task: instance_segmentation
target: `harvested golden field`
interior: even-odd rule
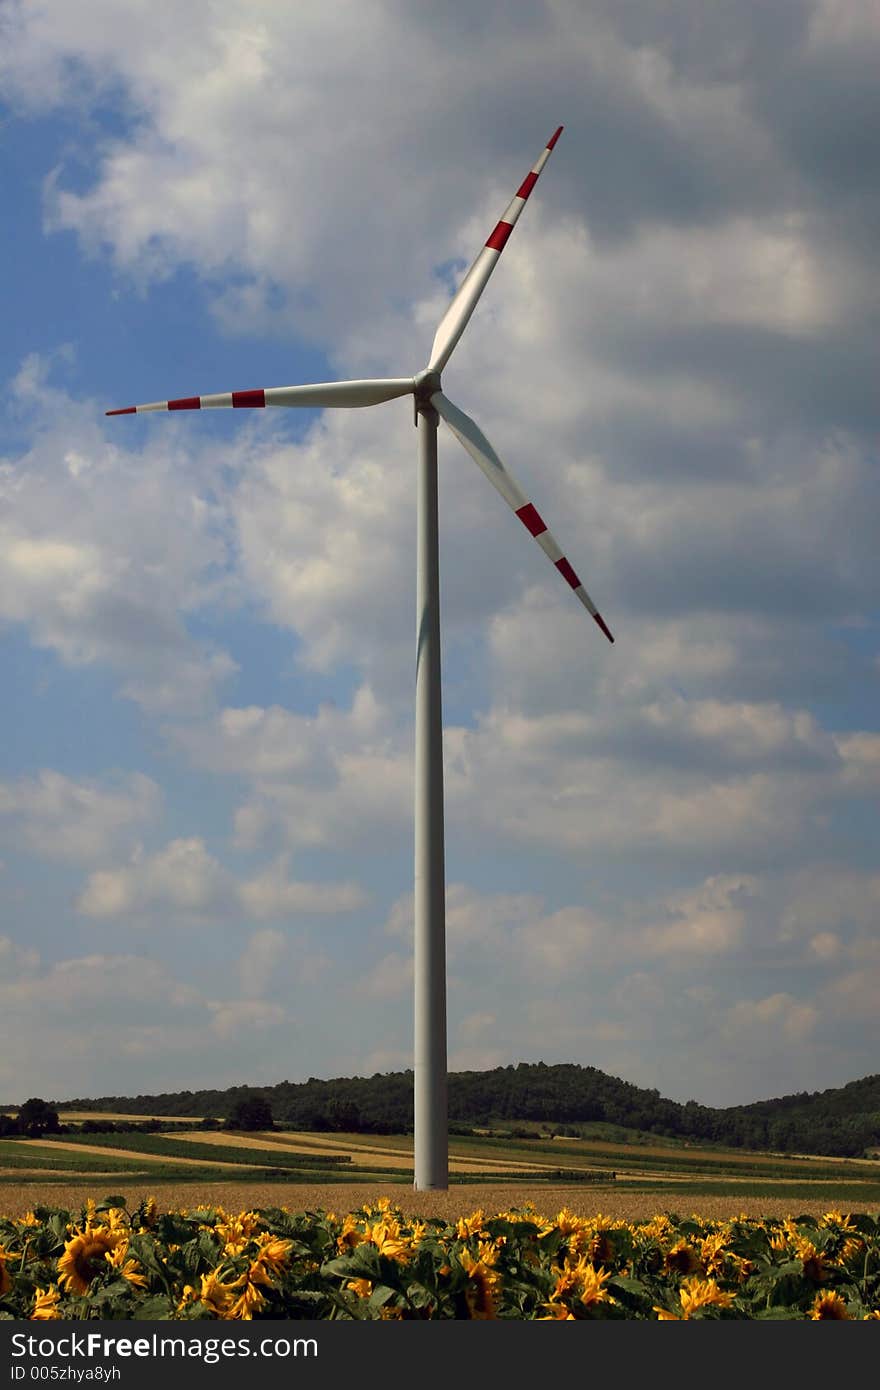
[[[350,1155],[355,1162],[364,1166],[382,1169],[413,1169],[412,1141],[405,1149],[384,1145],[380,1142],[363,1141],[347,1138],[343,1140],[322,1139],[317,1142],[303,1141],[300,1136],[267,1135],[262,1132],[255,1136],[248,1136],[237,1133],[197,1130],[174,1134],[174,1139],[242,1149],[252,1148],[267,1151],[291,1152],[325,1156]],[[450,1153],[449,1170],[453,1173],[496,1173],[501,1176],[510,1171],[556,1169],[559,1165],[509,1160],[491,1156],[485,1159],[460,1158]],[[366,1159],[380,1159],[375,1163],[367,1163]]]
[[[550,1216],[566,1207],[583,1218],[600,1214],[628,1221],[647,1219],[664,1210],[711,1220],[743,1215],[754,1218],[807,1214],[818,1216],[841,1204],[831,1196],[775,1200],[766,1196],[706,1197],[693,1185],[677,1184],[670,1193],[615,1189],[614,1185],[516,1184],[460,1184],[445,1192],[414,1192],[408,1185],[365,1183],[301,1184],[218,1183],[196,1184],[133,1182],[117,1174],[107,1191],[124,1196],[131,1211],[146,1194],[155,1196],[161,1209],[191,1210],[199,1206],[221,1206],[230,1211],[284,1206],[293,1211],[331,1210],[341,1215],[386,1196],[407,1215],[455,1220],[480,1208],[488,1215],[531,1202],[539,1213]],[[23,1183],[0,1192],[0,1214],[14,1218],[39,1205],[77,1210],[89,1199],[104,1195],[91,1178],[88,1182],[57,1184]],[[865,1210],[865,1205],[852,1204],[846,1209]]]
[[[59,1109],[58,1113],[61,1123],[66,1124],[70,1122],[97,1121],[129,1122],[138,1124],[155,1119],[164,1122],[201,1124],[203,1117],[195,1116],[190,1116],[139,1114],[130,1114],[119,1112],[102,1112]]]

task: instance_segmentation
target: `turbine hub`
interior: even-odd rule
[[[430,396],[441,389],[441,378],[439,372],[425,369],[414,378],[414,390],[416,410],[430,406]]]

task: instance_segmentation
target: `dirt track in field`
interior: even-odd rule
[[[756,1217],[810,1214],[818,1216],[841,1205],[833,1196],[781,1201],[766,1197],[706,1198],[693,1188],[677,1184],[674,1193],[622,1191],[609,1187],[513,1184],[461,1184],[445,1192],[415,1192],[407,1185],[364,1183],[315,1185],[276,1183],[269,1184],[231,1183],[187,1184],[133,1182],[116,1174],[109,1188],[96,1188],[95,1181],[49,1185],[29,1182],[0,1190],[0,1215],[19,1216],[38,1205],[78,1210],[89,1197],[100,1198],[108,1191],[125,1196],[130,1210],[149,1194],[155,1196],[162,1210],[177,1209],[191,1210],[199,1205],[220,1206],[235,1212],[247,1209],[284,1206],[293,1211],[330,1210],[340,1215],[385,1196],[407,1214],[455,1219],[481,1207],[488,1215],[532,1202],[541,1215],[554,1216],[563,1206],[585,1217],[599,1214],[629,1221],[647,1219],[663,1210],[710,1219],[721,1219],[741,1215]],[[850,1205],[847,1210],[858,1211],[867,1207]],[[875,1206],[868,1207],[872,1214],[879,1214]]]

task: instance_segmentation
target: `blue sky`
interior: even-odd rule
[[[788,0],[708,11],[695,1],[418,6],[195,0],[183,11],[135,0],[10,0],[0,50],[1,237],[0,624],[4,750],[0,773],[0,1100],[124,1094],[394,1070],[412,1065],[412,764],[415,597],[415,435],[407,399],[363,411],[235,411],[106,419],[105,409],[175,396],[420,370],[448,296],[557,124],[566,128],[443,379],[445,392],[476,419],[556,535],[618,639],[611,647],[447,430],[440,437],[450,1045],[453,1070],[540,1059],[590,1064],[678,1099],[725,1105],[837,1085],[876,1070],[880,979],[877,310],[879,25],[869,0]]]

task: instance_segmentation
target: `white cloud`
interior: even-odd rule
[[[242,907],[249,916],[255,918],[279,917],[289,914],[328,914],[350,912],[364,905],[366,896],[362,888],[354,883],[315,883],[291,881],[287,876],[289,856],[284,855],[261,874],[240,885],[239,892]]]
[[[77,902],[77,909],[82,915],[98,918],[140,913],[152,909],[201,918],[228,913],[237,906],[233,879],[208,852],[202,838],[192,837],[171,841],[165,849],[147,857],[138,856],[130,865],[118,869],[97,871],[91,875]]]
[[[210,643],[193,641],[186,630],[186,614],[213,602],[230,601],[238,583],[228,575],[230,536],[225,506],[214,501],[212,471],[178,451],[172,428],[159,443],[128,453],[109,443],[96,423],[93,405],[77,401],[48,381],[49,362],[30,357],[12,387],[29,426],[31,446],[0,468],[0,498],[4,502],[0,533],[0,620],[26,625],[34,645],[51,649],[68,666],[104,663],[119,672],[122,692],[149,710],[184,713],[203,710],[217,686],[236,669],[227,653]]]
[[[288,877],[289,856],[284,856],[252,879],[240,881],[209,852],[201,837],[178,838],[150,857],[137,853],[131,863],[120,868],[94,871],[76,902],[78,913],[95,919],[170,912],[178,920],[208,921],[237,915],[260,919],[282,916],[345,913],[364,905],[364,891],[355,883],[315,883],[291,881]]]
[[[285,1023],[286,1013],[282,1006],[264,1000],[248,999],[246,1000],[212,1001],[208,1005],[211,1015],[210,1027],[213,1033],[223,1040],[234,1038],[246,1032],[264,1033]]]
[[[12,840],[40,858],[86,864],[107,857],[131,841],[157,818],[161,802],[160,789],[152,779],[140,773],[121,775],[100,782],[90,779],[76,780],[46,768],[36,777],[23,777],[14,782],[0,783],[0,815],[7,817],[5,828]]]

